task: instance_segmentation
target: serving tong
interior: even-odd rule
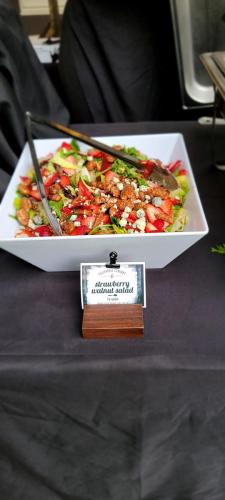
[[[44,125],[61,132],[95,148],[122,160],[130,164],[138,170],[143,171],[144,170],[143,166],[138,159],[134,157],[94,139],[87,135],[74,130],[56,122],[33,114],[28,111],[26,114],[26,129],[28,142],[36,176],[37,183],[46,215],[53,232],[57,235],[62,235],[62,230],[58,221],[52,212],[48,202],[40,170],[40,167],[36,153],[34,143],[32,137],[32,122],[38,123]],[[170,191],[177,189],[178,185],[176,179],[167,169],[155,164],[148,178],[150,181],[157,182],[165,188]]]

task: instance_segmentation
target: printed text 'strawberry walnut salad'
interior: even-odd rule
[[[39,160],[46,193],[52,211],[58,220],[64,236],[89,235],[143,233],[153,233],[173,231],[182,231],[188,219],[187,212],[183,207],[188,188],[187,174],[181,162],[177,161],[166,166],[159,160],[149,159],[134,148],[114,146],[122,151],[139,159],[144,169],[142,173],[123,161],[97,150],[89,150],[84,153],[80,151],[76,141],[72,140],[71,143],[63,142],[54,155],[50,154]],[[30,169],[25,177],[21,177],[14,203],[17,219],[22,228],[17,232],[16,237],[34,237],[53,236],[52,230],[48,223],[42,204],[40,194],[36,184],[34,170]],[[149,176],[154,165],[166,167],[176,178],[179,188],[173,191],[169,191],[156,182],[149,181]]]

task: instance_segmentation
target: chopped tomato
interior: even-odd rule
[[[70,236],[81,235],[82,235],[86,234],[89,230],[89,228],[87,226],[83,225],[75,228],[74,229],[70,234]]]
[[[48,176],[47,180],[44,182],[44,186],[46,187],[50,187],[58,178],[58,173],[56,172]]]
[[[78,188],[79,196],[80,196],[87,199],[91,199],[92,197],[92,195],[90,191],[87,187],[82,180],[79,180],[78,184]]]
[[[34,229],[35,236],[36,234],[36,233],[41,237],[52,236],[52,231],[50,227],[46,225],[43,225],[38,227]]]
[[[64,187],[65,187],[71,184],[69,177],[65,175],[61,175],[60,178],[60,184]]]

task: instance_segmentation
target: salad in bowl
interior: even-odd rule
[[[63,236],[145,233],[172,232],[183,231],[188,219],[188,214],[184,206],[185,200],[189,189],[187,172],[182,162],[178,160],[165,166],[159,159],[151,159],[144,155],[134,147],[113,146],[121,151],[137,158],[140,162],[141,170],[137,169],[124,161],[95,149],[89,149],[85,152],[81,152],[76,140],[69,142],[63,142],[55,152],[39,159],[40,168],[47,198],[52,211],[61,226]],[[35,177],[34,169],[30,168],[25,176],[21,176],[14,202],[15,216],[21,228],[16,233],[17,238],[21,238],[55,236],[48,222],[42,203]],[[176,180],[177,189],[172,190],[168,189],[151,175],[155,167],[166,169]]]

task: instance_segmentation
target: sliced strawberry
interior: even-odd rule
[[[172,212],[172,208],[173,204],[172,200],[170,198],[166,198],[168,199],[163,200],[162,205],[161,203],[160,209],[168,215],[170,216]]]
[[[186,175],[187,174],[187,170],[186,169],[182,169],[180,170],[179,171],[179,175]]]
[[[162,219],[158,219],[153,223],[155,224],[153,224],[158,231],[161,232],[164,230],[165,226],[165,221],[161,220]]]
[[[137,218],[136,214],[131,212],[128,217],[127,219],[129,223],[130,222],[133,223],[134,222],[138,219]]]
[[[83,218],[82,222],[81,220],[81,225],[83,226],[87,226],[89,230],[89,232],[92,228],[95,222],[96,218],[95,216],[88,216],[85,218]]]
[[[92,197],[92,195],[90,191],[81,179],[78,183],[78,188],[79,196],[84,198],[87,199],[91,199]]]
[[[178,160],[177,161],[169,163],[167,167],[168,170],[172,173],[176,171],[178,169],[183,165],[182,162],[183,161]]]
[[[162,217],[160,217],[162,213],[160,209],[161,208],[155,207],[155,206],[151,204],[147,204],[146,207],[146,212],[148,220],[152,223],[154,223],[156,219],[160,219]]]
[[[74,211],[75,210],[71,207],[66,206],[64,207],[63,207],[61,211],[62,211],[62,213],[69,216],[70,214],[71,216]]]
[[[73,231],[70,234],[70,236],[81,235],[83,235],[89,232],[89,228],[87,226],[83,225],[82,225],[78,227],[75,227]]]
[[[69,177],[66,175],[61,175],[60,178],[60,184],[64,187],[71,185],[71,183]]]
[[[21,180],[24,185],[28,186],[32,183],[32,179],[26,176],[20,176],[20,178]]]
[[[16,234],[16,238],[25,237],[32,237],[34,236],[34,232],[29,229],[25,229],[18,231]]]
[[[34,231],[35,235],[37,235],[41,237],[52,236],[52,231],[50,227],[46,225],[44,225],[37,227]]]
[[[56,172],[48,176],[45,182],[44,181],[44,186],[46,187],[50,187],[58,178],[58,173]]]
[[[94,150],[90,149],[92,150],[88,150],[88,156],[91,156],[95,158],[103,158],[101,157],[105,154],[103,152],[96,150],[92,149]]]
[[[147,222],[145,227],[145,231],[146,233],[159,232],[155,226],[149,222]]]
[[[175,198],[171,200],[173,205],[181,205],[182,204],[180,199],[177,199]]]
[[[119,180],[120,179],[118,175],[114,172],[111,170],[110,170],[105,173],[105,189],[107,189],[109,185],[113,183],[115,178]]]
[[[144,176],[146,177],[151,174],[153,169],[155,165],[155,161],[151,160],[140,160],[140,163],[143,167],[144,165]]]
[[[64,148],[62,149],[71,150],[73,149],[71,145],[70,144],[66,142],[62,142],[62,143],[59,149]]]
[[[31,188],[30,191],[30,193],[29,193],[31,197],[38,201],[41,201],[41,195],[38,189],[34,190],[36,189]]]

